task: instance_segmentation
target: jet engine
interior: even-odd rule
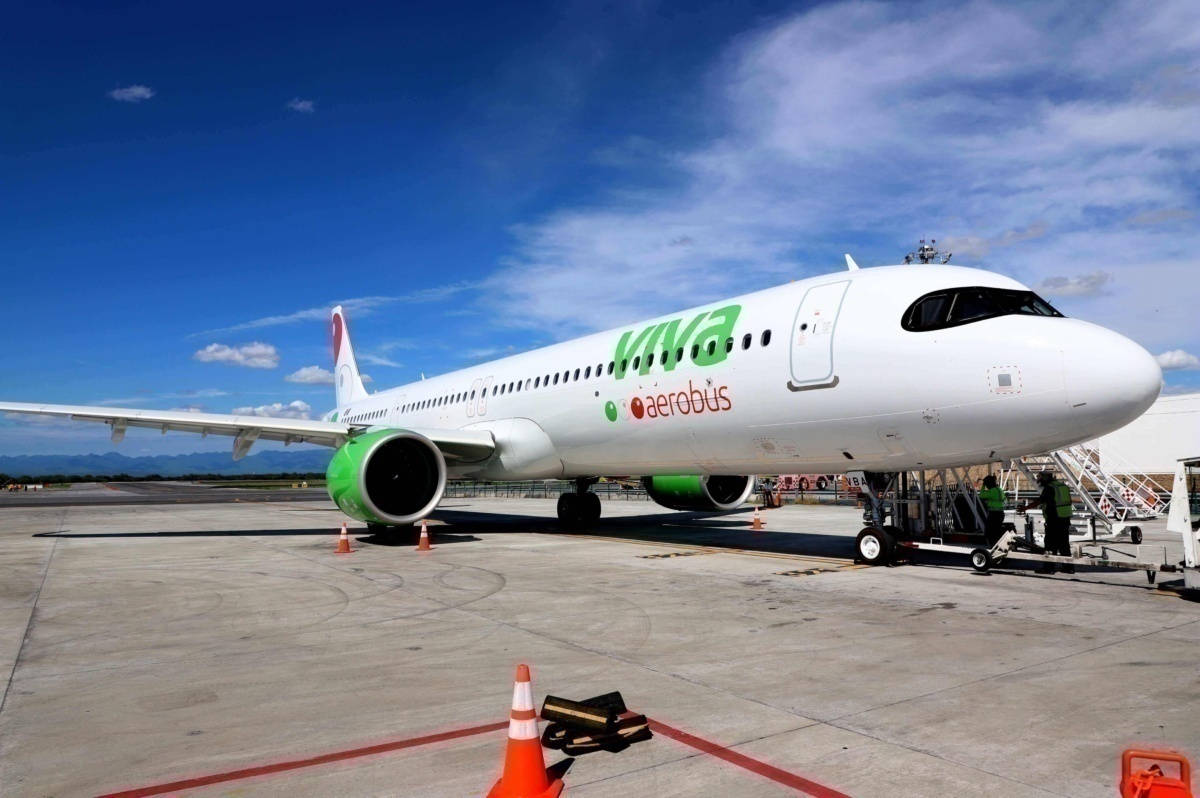
[[[444,457],[436,445],[426,437],[407,430],[384,430],[355,437],[338,449],[330,462],[326,472],[328,493],[341,510],[350,517],[375,524],[404,525],[420,520],[434,509],[444,493],[447,477]]]
[[[702,511],[723,511],[735,509],[743,503],[754,489],[754,476],[724,475],[682,475],[678,476],[663,476],[643,477],[642,483],[650,497],[658,504],[677,510]]]

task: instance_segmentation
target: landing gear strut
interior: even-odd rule
[[[589,490],[590,486],[596,483],[599,479],[594,477],[586,478],[576,478],[576,491],[560,494],[557,505],[557,515],[562,524],[570,526],[582,523],[589,523],[597,521],[601,515],[601,504],[598,496]]]

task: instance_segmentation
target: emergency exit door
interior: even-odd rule
[[[842,303],[850,281],[840,281],[811,287],[803,297],[792,328],[790,344],[791,376],[789,387],[793,390],[804,390],[828,387],[838,384],[834,369],[833,350],[834,334]]]

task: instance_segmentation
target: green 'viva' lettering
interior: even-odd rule
[[[667,352],[664,370],[673,370],[679,361],[676,356],[681,347],[688,356],[690,344],[697,344],[698,350],[693,360],[698,366],[709,366],[723,361],[727,357],[726,340],[730,337],[741,310],[741,305],[730,305],[710,312],[705,311],[698,314],[680,330],[682,318],[648,326],[635,336],[633,330],[624,332],[617,343],[614,353],[614,378],[621,379],[626,375],[629,364],[635,353],[640,353],[642,358],[637,370],[640,375],[647,374],[655,362],[655,355],[660,347]],[[706,318],[710,323],[697,334],[697,329]]]

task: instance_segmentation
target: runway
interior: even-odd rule
[[[615,689],[658,724],[656,737],[620,753],[580,755],[566,773],[568,795],[630,795],[1111,796],[1119,751],[1131,743],[1200,749],[1200,720],[1194,711],[1200,606],[1148,586],[1139,574],[1093,572],[1042,578],[1022,569],[981,575],[951,558],[895,568],[864,568],[848,559],[861,511],[843,507],[789,507],[765,513],[766,532],[750,532],[748,513],[711,517],[675,513],[638,501],[605,501],[605,520],[577,533],[563,533],[552,520],[554,501],[452,499],[433,516],[434,551],[423,555],[352,526],[354,554],[333,555],[340,515],[327,500],[0,508],[0,671],[8,678],[0,710],[0,780],[6,796],[138,794],[219,795],[482,795],[498,775],[515,663],[531,665],[536,703],[548,694],[579,698]],[[1147,545],[1172,545],[1159,522],[1147,529]]]
[[[248,487],[230,487],[185,481],[139,482],[76,483],[64,488],[52,488],[35,491],[0,491],[0,507],[50,507],[159,504],[183,503],[196,504],[242,502],[272,502],[329,501],[325,488],[283,488],[259,489]]]

